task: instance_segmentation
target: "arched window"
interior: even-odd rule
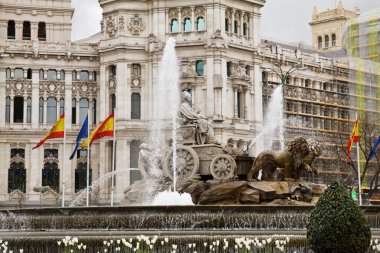
[[[30,67],[27,71],[27,79],[31,80],[32,78],[32,70]]]
[[[110,71],[110,78],[112,78],[116,77],[117,71],[117,67],[114,65],[112,65],[109,67]]]
[[[11,79],[11,70],[12,69],[8,68],[6,70],[6,79]]]
[[[96,114],[97,108],[96,101],[97,103],[96,99],[93,99],[92,106],[93,104],[92,109],[92,117],[93,115],[92,120],[93,122],[91,123],[96,124]]]
[[[13,117],[14,123],[23,123],[24,109],[24,98],[19,96],[15,96],[17,97],[14,97],[14,113]]]
[[[227,18],[225,18],[225,32],[229,32],[229,19]]]
[[[57,98],[49,97],[47,101],[47,123],[55,123],[57,120],[57,103],[56,99]]]
[[[77,81],[77,71],[73,70],[72,73],[72,81]]]
[[[41,41],[46,41],[46,26],[45,22],[39,22],[38,27],[38,39]]]
[[[191,19],[189,18],[185,18],[184,20],[183,27],[184,25],[183,31],[186,32],[191,32],[192,28],[192,26]]]
[[[234,33],[237,34],[238,34],[239,23],[236,19],[234,22]]]
[[[8,21],[7,34],[7,38],[10,39],[15,39],[15,22],[14,20],[10,20]]]
[[[336,35],[334,34],[332,34],[332,47],[335,47],[336,45]]]
[[[243,25],[243,36],[248,36],[248,27],[247,23],[244,22]]]
[[[26,171],[24,163],[12,163],[8,171],[8,193],[12,192],[14,190],[20,190],[20,191],[25,193],[26,191]]]
[[[329,36],[327,35],[325,35],[325,48],[328,48],[329,46]]]
[[[205,30],[205,22],[203,17],[198,17],[197,20],[197,31],[201,31]]]
[[[140,119],[141,117],[141,98],[139,93],[132,93],[131,98],[131,119]]]
[[[318,49],[322,49],[322,37],[320,36],[318,36]]]
[[[64,98],[61,98],[60,101],[60,115],[64,114],[64,110],[65,104]]]
[[[8,171],[8,193],[12,192],[14,190],[20,190],[20,191],[25,193],[26,191],[26,180],[25,157],[25,150],[23,149],[11,149],[11,156],[10,167]]]
[[[30,40],[31,38],[31,26],[29,21],[24,21],[23,24],[23,40]]]
[[[76,98],[72,99],[72,124],[76,124],[76,99],[74,99]]]
[[[42,171],[42,186],[48,186],[54,190],[54,191],[59,192],[59,179],[60,173],[58,167],[57,161],[58,157],[58,150],[56,149],[45,149],[44,152],[44,167]]]
[[[179,32],[179,26],[178,21],[177,19],[173,19],[171,22],[171,27],[170,31],[173,33]]]
[[[9,96],[7,96],[6,99],[6,106],[5,115],[5,119],[6,123],[10,123],[10,108],[11,100]]]
[[[30,97],[28,97],[27,100],[27,123],[31,123],[32,107],[32,101]]]
[[[203,76],[204,74],[204,62],[201,60],[197,60],[196,63],[196,72],[198,76]]]
[[[138,158],[140,150],[141,141],[139,140],[132,140],[130,146],[130,168],[138,168]]]
[[[65,80],[65,72],[66,71],[62,70],[60,72],[60,80]]]
[[[81,100],[80,98],[79,105],[79,124],[82,124],[87,116],[89,107],[89,103],[88,99],[84,98],[82,98]]]
[[[40,96],[39,103],[39,123],[43,123],[44,121],[44,99],[41,97]]]
[[[113,94],[111,95],[110,104],[110,111],[113,112],[114,112],[114,111],[116,107],[116,98],[115,94]]]
[[[44,71],[42,68],[39,72],[39,80],[44,80]]]
[[[75,170],[75,192],[77,192],[83,189],[86,189],[87,185],[87,150],[78,150],[77,153],[77,167]],[[89,185],[91,185],[92,181],[92,170],[90,166],[89,173]],[[90,156],[91,158],[91,154],[90,152]]]
[[[246,74],[248,76],[250,76],[250,66],[248,65],[245,66]]]

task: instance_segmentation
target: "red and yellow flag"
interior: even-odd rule
[[[105,137],[113,137],[114,135],[114,113],[113,113],[107,117],[104,122],[100,125],[93,131],[89,137],[90,145],[96,140]],[[83,143],[82,146],[82,148],[87,148],[88,144],[87,138]]]
[[[58,120],[51,129],[46,135],[33,149],[35,149],[39,147],[44,144],[45,141],[49,139],[62,138],[64,138],[64,114],[62,114]]]
[[[356,119],[354,127],[350,137],[348,141],[348,149],[347,153],[346,162],[349,160],[352,147],[352,144],[355,143],[359,142],[359,132],[358,123],[358,119]]]

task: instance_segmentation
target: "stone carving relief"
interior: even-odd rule
[[[15,156],[10,159],[10,164],[16,163],[17,164],[25,164],[25,160],[20,154],[16,154]]]
[[[56,80],[44,80],[39,82],[39,87],[40,93],[46,93],[47,95],[51,95],[55,96],[60,93],[63,94],[65,93],[65,85],[64,81]]]
[[[163,45],[160,39],[155,36],[155,35],[151,33],[148,37],[148,44],[146,50],[146,51],[151,52],[151,53],[160,51],[163,47]]]
[[[191,12],[192,12],[190,8],[183,8],[182,11],[182,16],[183,18],[187,17],[191,17]]]
[[[101,34],[104,34],[104,22],[102,19],[100,22],[101,32]]]
[[[59,160],[57,158],[50,154],[49,156],[44,159],[44,164],[49,163],[49,164],[53,164],[54,163],[59,164]]]
[[[116,90],[117,83],[116,78],[110,78],[108,82],[108,86],[111,94],[115,94]]]
[[[218,28],[210,38],[209,38],[205,47],[213,48],[224,49],[228,49],[228,43],[223,37],[221,34],[221,30],[219,29]]]
[[[36,40],[34,40],[32,46],[33,57],[32,55],[33,58],[38,58],[39,54],[39,42]]]
[[[196,7],[195,12],[195,16],[198,17],[205,17],[205,9],[202,7]]]
[[[249,75],[246,74],[246,64],[242,63],[238,63],[234,69],[231,74],[231,78],[236,78],[241,79],[248,80],[250,79]]]
[[[107,16],[106,25],[106,31],[109,36],[109,37],[113,37],[115,36],[117,31],[117,27],[116,18],[111,16]]]
[[[123,16],[120,16],[119,19],[119,29],[120,31],[124,31],[125,27],[125,21]]]
[[[169,12],[169,20],[170,18],[169,22],[173,19],[178,19],[178,10],[176,9],[170,9]]]
[[[138,35],[142,31],[144,31],[145,27],[143,23],[142,18],[135,14],[134,17],[130,18],[128,25],[128,30],[130,30],[132,34]]]
[[[32,91],[32,82],[31,80],[23,79],[8,79],[10,80],[6,80],[6,90],[7,94],[10,94],[13,90],[13,94],[15,95],[19,95],[21,96],[25,94],[27,95],[31,95]]]
[[[198,76],[195,70],[195,61],[193,60],[188,59],[184,59],[180,64],[180,76],[181,78],[196,77]]]
[[[91,81],[75,81],[77,82],[73,82],[72,88],[73,94],[73,98],[75,93],[77,95],[80,97],[87,97],[91,98],[96,97],[97,91],[97,82]]]

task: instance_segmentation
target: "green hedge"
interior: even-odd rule
[[[366,252],[370,244],[371,236],[370,228],[360,209],[350,196],[344,187],[335,182],[324,193],[313,210],[308,224],[307,225],[307,238],[310,248],[317,253],[362,253]]]

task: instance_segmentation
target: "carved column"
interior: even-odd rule
[[[44,112],[43,122],[44,126],[46,125],[47,121],[47,98],[45,95],[43,98],[44,103],[43,114]]]
[[[10,97],[10,125],[12,126],[14,122],[14,97],[12,94]]]
[[[72,123],[72,75],[71,71],[66,71],[65,86],[65,116],[66,122],[65,120],[66,127],[67,129],[71,129]]]
[[[5,90],[6,84],[6,72],[5,68],[0,68],[0,128],[3,128],[5,125],[5,114],[6,98],[6,94]]]
[[[167,8],[165,8],[165,34],[171,33],[170,32],[170,23],[169,16],[168,12],[169,14],[169,9]]]
[[[88,122],[91,126],[93,123],[93,114],[92,116],[93,112],[93,98],[89,98],[88,101],[89,105],[88,103],[89,109],[88,118]]]
[[[75,99],[76,107],[76,124],[80,124],[80,117],[79,119],[80,115],[80,99],[78,98]]]
[[[244,98],[244,118],[247,119],[248,119],[248,102],[247,104],[248,100],[248,90],[246,89],[243,90]]]
[[[22,40],[23,38],[23,22],[16,21],[15,23],[15,27],[16,31],[14,32],[16,32],[15,36],[16,40]]]
[[[234,26],[235,28],[234,22],[235,24],[235,9],[232,9],[231,14],[231,30],[230,34],[234,34],[235,33]]]
[[[237,87],[235,87],[233,88],[234,104],[234,118],[238,118],[238,93]]]
[[[249,23],[248,37],[251,42],[253,39],[253,13],[249,13],[249,20],[248,25]]]
[[[196,25],[195,14],[194,10],[196,8],[193,6],[191,6],[191,18],[192,22],[191,20],[192,24],[191,22],[192,26],[191,30],[192,32],[196,31]]]
[[[240,37],[243,37],[244,35],[244,28],[243,21],[244,23],[243,17],[245,14],[245,12],[243,11],[241,12],[240,21],[240,30],[239,28],[240,34],[239,33]]]
[[[32,24],[31,22],[31,40],[34,41],[34,40],[38,41],[38,23],[33,22]]]
[[[178,32],[182,33],[183,31],[183,26],[184,24],[182,18],[182,11],[181,13],[182,8],[180,7],[176,8],[178,9],[178,23],[179,27]]]
[[[39,70],[37,69],[33,69],[32,76],[32,113],[31,117],[32,127],[34,129],[38,128],[39,120]]]

